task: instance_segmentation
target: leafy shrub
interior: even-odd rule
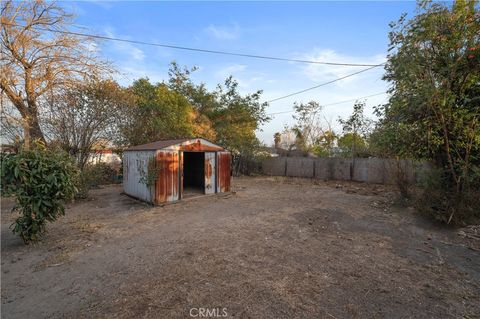
[[[470,187],[459,192],[449,188],[450,183],[448,180],[449,176],[443,169],[433,169],[427,177],[422,188],[416,197],[416,207],[420,212],[430,216],[444,223],[458,225],[464,225],[478,222],[480,218],[480,211],[478,208],[480,205],[480,189],[478,186],[480,183],[480,171],[477,166],[471,175],[465,177],[469,179]]]
[[[118,182],[117,176],[118,174],[117,170],[105,163],[97,163],[99,164],[87,165],[79,175],[76,180],[76,185],[78,190],[75,196],[77,198],[87,198],[89,189],[96,188],[100,185],[110,184]]]
[[[21,151],[17,154],[3,154],[1,160],[1,169],[2,193],[14,195],[16,199],[16,204],[13,210],[21,214],[10,227],[14,233],[19,235],[23,240],[25,244],[39,240],[41,235],[46,231],[46,223],[55,221],[59,215],[65,215],[64,201],[72,198],[76,190],[74,182],[77,174],[77,170],[72,159],[65,152],[48,150],[39,144],[33,150]]]
[[[76,200],[77,199],[84,199],[88,197],[88,193],[90,188],[88,178],[83,172],[80,172],[77,176],[74,182],[77,190],[74,196]]]

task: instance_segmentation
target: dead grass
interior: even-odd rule
[[[272,177],[235,178],[233,192],[226,196],[204,197],[163,207],[150,207],[120,194],[121,190],[117,185],[93,191],[94,200],[78,202],[70,206],[65,217],[50,227],[48,236],[36,247],[24,246],[8,230],[8,217],[2,215],[2,314],[12,318],[36,317],[63,318],[186,318],[191,307],[227,308],[228,317],[251,318],[318,318],[463,317],[468,318],[480,312],[478,297],[480,293],[480,258],[478,252],[469,248],[478,243],[476,229],[453,230],[436,225],[416,214],[413,209],[392,205],[395,189],[386,186]]]

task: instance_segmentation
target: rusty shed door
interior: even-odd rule
[[[217,192],[230,192],[231,174],[231,154],[228,152],[218,152],[217,155],[218,177],[217,180]]]
[[[204,168],[205,176],[205,194],[211,194],[216,192],[215,185],[216,178],[215,180],[216,165],[215,152],[205,152],[205,170]]]
[[[155,204],[159,204],[167,202],[175,201],[179,199],[179,156],[178,152],[174,151],[158,151],[156,156],[158,173],[158,177],[156,181],[155,188]]]

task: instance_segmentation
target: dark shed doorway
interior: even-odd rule
[[[183,152],[183,193],[182,197],[187,197],[205,193],[205,152]]]

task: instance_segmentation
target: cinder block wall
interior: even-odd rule
[[[303,177],[312,178],[314,175],[314,159],[310,158],[292,157],[286,157],[286,176],[293,177]]]
[[[374,158],[357,158],[353,159],[341,158],[314,158],[292,157],[276,157],[267,159],[262,164],[262,169],[264,174],[274,176],[302,177],[307,178],[313,178],[325,180],[350,180],[362,182],[385,184],[395,184],[399,176],[403,176],[411,183],[420,183],[425,177],[426,172],[430,169],[429,163],[404,160],[397,161],[392,159]]]
[[[269,158],[262,162],[262,170],[264,174],[274,176],[286,176],[286,164],[287,158],[285,157],[277,157],[273,158]]]

